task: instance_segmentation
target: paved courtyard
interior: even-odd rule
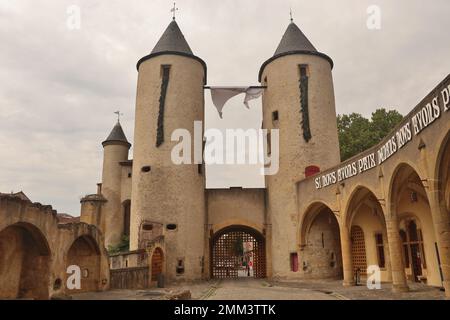
[[[382,299],[393,300],[403,299],[408,300],[445,300],[444,293],[437,288],[431,287],[421,284],[410,283],[410,293],[393,293],[390,284],[382,284],[381,290],[369,290],[366,286],[343,287],[341,281],[333,280],[271,281],[263,279],[240,279],[238,280],[215,280],[187,283],[160,289],[156,288],[141,290],[114,290],[103,292],[76,294],[71,298],[79,300],[109,300],[113,299],[136,300],[165,300],[189,291],[191,299],[198,300],[312,300],[378,300]]]

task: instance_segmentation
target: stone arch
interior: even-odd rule
[[[299,224],[300,225],[298,237],[299,241],[299,246],[303,248],[306,244],[306,236],[313,221],[316,216],[325,208],[329,209],[330,213],[332,211],[329,206],[325,203],[320,201],[312,202],[304,211],[304,213],[301,217]]]
[[[360,205],[364,203],[365,201],[370,200],[377,204],[379,208],[379,214],[384,215],[384,211],[379,201],[376,193],[369,187],[363,184],[358,184],[354,186],[349,195],[345,204],[345,208],[343,212],[343,216],[342,221],[343,225],[350,227],[355,214],[355,207]],[[368,195],[370,199],[367,199]],[[383,220],[384,222],[384,216]]]
[[[391,179],[389,193],[389,203],[391,216],[398,221],[399,230],[402,249],[401,253],[407,279],[414,281],[423,281],[430,285],[440,286],[442,282],[438,261],[438,255],[436,251],[436,247],[437,239],[427,190],[423,183],[423,179],[415,169],[415,168],[406,163],[402,163],[397,166]],[[404,236],[408,233],[406,221],[415,219],[415,224],[420,226],[420,240],[414,240],[412,241]]]
[[[241,218],[232,218],[213,225],[211,230],[215,233],[216,233],[221,230],[231,226],[236,225],[243,226],[248,228],[253,229],[260,233],[264,235],[265,231],[260,224],[255,223],[247,219]]]
[[[308,207],[303,216],[300,227],[301,266],[302,270],[306,277],[313,278],[342,278],[342,257],[341,250],[340,227],[335,215],[329,207],[321,202],[315,202]]]
[[[390,180],[388,184],[388,191],[389,189],[387,203],[389,207],[391,214],[396,213],[396,204],[394,199],[401,193],[402,189],[406,188],[406,186],[400,182],[406,182],[409,174],[414,173],[418,177],[417,181],[420,181],[421,186],[423,187],[422,181],[424,181],[424,177],[415,165],[407,161],[403,161],[396,166],[392,173]],[[426,194],[424,195],[428,198]]]
[[[443,276],[443,285],[448,296],[450,296],[450,131],[448,131],[443,140],[437,156],[435,167],[435,180],[434,190],[437,190],[434,201],[437,205],[436,212],[438,217],[435,221],[435,228],[437,233],[440,237],[438,246],[442,272]]]
[[[437,183],[438,196],[439,206],[448,220],[450,216],[450,133],[449,131],[444,139],[443,139],[441,147],[437,155],[436,163],[435,168],[435,179],[434,179]]]
[[[47,239],[40,229],[33,225],[28,223],[17,223],[7,227],[0,232],[0,297],[5,298],[14,298],[48,299],[49,295],[50,267],[51,253]]]
[[[73,265],[78,266],[81,272],[81,285],[80,289],[71,289],[66,288],[67,292],[65,293],[75,293],[101,290],[100,276],[101,262],[101,252],[98,244],[92,236],[88,235],[82,235],[75,239],[68,250],[66,258],[67,264],[66,268]]]
[[[123,222],[124,229],[123,231],[123,235],[129,237],[130,235],[130,230],[131,224],[130,226],[131,212],[131,199],[130,201],[129,199],[122,202]]]
[[[353,190],[346,205],[346,210],[344,213],[344,223],[350,232],[350,238],[351,246],[353,275],[355,276],[357,272],[364,277],[367,271],[367,267],[371,265],[375,265],[379,267],[381,271],[381,281],[391,281],[391,275],[388,243],[386,222],[383,208],[374,192],[367,187],[362,185],[357,185]]]
[[[211,278],[237,278],[244,277],[265,278],[267,269],[266,266],[266,240],[264,234],[253,228],[243,225],[230,225],[220,229],[211,235],[210,246],[211,257],[210,262]]]

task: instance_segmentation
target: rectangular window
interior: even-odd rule
[[[168,73],[170,72],[171,65],[161,65],[161,71],[160,75],[162,78],[166,76],[168,77]]]
[[[405,268],[409,268],[410,264],[409,263],[409,253],[408,249],[406,232],[404,230],[400,230],[400,237],[402,241],[403,245],[403,258],[405,266]]]
[[[408,245],[406,244],[403,245],[404,252],[404,256],[405,268],[410,268],[409,256]]]
[[[306,65],[300,65],[299,67],[300,73],[300,77],[307,77],[308,75],[308,66]]]
[[[425,256],[425,253],[423,239],[422,231],[423,230],[419,229],[420,245],[421,253],[422,265],[425,270],[427,267]]]
[[[290,254],[291,266],[291,271],[296,272],[298,271],[298,254],[295,252]]]
[[[378,233],[376,234],[375,235],[376,245],[378,260],[378,264],[380,268],[385,268],[385,257],[384,248],[383,237],[382,233]]]
[[[277,122],[279,120],[279,116],[278,111],[273,111],[272,114],[272,122]]]

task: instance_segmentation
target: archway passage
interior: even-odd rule
[[[445,218],[443,221],[450,221],[450,132],[448,132],[440,151],[438,157],[436,166],[436,170],[438,184],[437,186],[439,199],[438,197],[439,205]]]
[[[436,167],[438,198],[440,212],[439,219],[434,221],[437,234],[438,234],[440,239],[438,239],[440,243],[436,245],[438,258],[439,268],[441,273],[442,283],[445,289],[447,297],[450,297],[450,132],[447,132],[447,135],[441,147],[441,150],[438,156]]]
[[[17,224],[6,228],[0,232],[0,298],[9,298],[14,299],[18,298],[33,299],[48,299],[49,295],[49,274],[50,252],[48,244],[43,234],[34,226],[27,224]]]
[[[307,212],[302,225],[302,237],[304,237],[304,246],[302,254],[302,269],[306,276],[313,278],[329,278],[342,279],[343,272],[340,235],[339,225],[337,220],[331,209],[324,205],[320,204],[314,206]]]
[[[400,229],[400,235],[402,240],[403,248],[403,255],[406,267],[411,269],[412,280],[418,283],[423,274],[423,268],[427,269],[426,268],[426,262],[424,250],[422,231],[418,227],[417,223],[415,219],[407,219],[404,221],[402,221],[403,229]]]
[[[439,266],[440,257],[437,244],[437,236],[435,232],[434,223],[429,200],[424,186],[422,180],[413,168],[403,163],[398,169],[392,183],[392,209],[398,218],[399,222],[399,232],[403,247],[401,254],[405,271],[406,278],[411,281],[418,282],[423,282],[435,286],[442,286],[441,274]]]
[[[100,251],[95,239],[89,236],[81,236],[75,240],[68,251],[67,260],[68,266],[74,265],[79,267],[81,272],[81,289],[70,290],[70,293],[96,291],[100,289],[100,259],[101,261]]]
[[[251,228],[243,226],[232,226],[223,229],[215,234],[212,239],[212,245],[211,274],[213,278],[242,278],[246,277],[261,278],[266,277],[266,264],[265,239],[263,235],[257,231]]]
[[[162,248],[156,248],[153,253],[151,261],[151,281],[157,281],[158,279],[158,275],[162,274],[163,272],[163,253],[161,249]]]
[[[352,194],[349,200],[345,222],[350,228],[352,271],[354,279],[358,275],[364,278],[367,276],[367,268],[371,266],[377,266],[380,271],[381,281],[391,281],[391,270],[389,252],[387,238],[387,228],[383,210],[379,201],[373,192],[365,187],[359,186]]]

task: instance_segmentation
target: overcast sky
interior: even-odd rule
[[[1,152],[0,192],[23,191],[34,201],[52,205],[57,211],[79,215],[79,197],[95,191],[95,184],[101,180],[102,143],[116,121],[113,112],[119,109],[124,113],[122,124],[129,140],[133,141],[134,110],[137,74],[135,66],[138,59],[150,52],[170,21],[172,1],[138,0],[0,0],[0,148]],[[293,9],[295,21],[318,50],[333,58],[335,66],[333,71],[337,113],[359,112],[368,117],[378,107],[395,108],[405,115],[450,71],[450,42],[448,38],[450,27],[450,1],[446,0],[386,0],[294,1],[252,0],[179,0],[177,21],[193,51],[208,63],[208,85],[256,85],[259,68],[274,52],[289,22],[289,7]],[[206,92],[207,126],[259,126],[261,119],[261,104],[256,100],[249,111],[241,105],[243,97],[237,97],[224,110],[224,120],[220,121],[211,105],[209,92]],[[250,180],[248,176],[237,176],[231,171],[210,173],[209,180],[216,186],[240,185]],[[368,6],[374,4],[381,8],[381,30],[369,30],[366,25]],[[67,27],[67,8],[77,4],[81,9],[81,29],[71,30]]]

